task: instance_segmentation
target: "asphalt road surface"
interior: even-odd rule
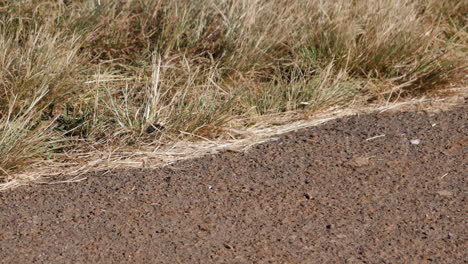
[[[83,183],[26,186],[0,193],[0,263],[464,263],[468,263],[467,202],[468,107],[466,102],[452,110],[438,113],[406,112],[373,114],[348,117],[331,121],[323,125],[280,136],[278,141],[261,144],[244,153],[229,152],[181,162],[161,169],[138,169],[91,173]]]

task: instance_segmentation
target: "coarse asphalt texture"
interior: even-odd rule
[[[467,204],[468,102],[462,104],[448,111],[436,112],[387,112],[352,116],[334,120],[321,125],[278,136],[277,140],[255,146],[245,153],[229,151],[183,162],[159,169],[136,169],[90,173],[84,182],[62,184],[25,186],[0,193],[0,263],[13,263],[468,263]]]

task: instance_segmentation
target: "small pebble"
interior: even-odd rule
[[[453,194],[452,192],[445,190],[441,190],[437,192],[439,195],[444,196],[452,196]]]
[[[224,246],[226,249],[232,249],[232,246],[229,244],[225,243]]]

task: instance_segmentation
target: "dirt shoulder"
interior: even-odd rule
[[[279,136],[277,141],[261,144],[244,153],[230,151],[197,159],[180,162],[172,166],[159,169],[137,169],[89,174],[84,182],[66,184],[26,186],[0,193],[0,263],[467,263],[468,235],[466,231],[467,183],[468,103],[451,110],[437,113],[408,112],[372,114],[336,119],[321,126]]]

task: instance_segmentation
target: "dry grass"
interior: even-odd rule
[[[408,0],[381,0],[331,1],[309,0],[288,1],[258,0],[211,0],[189,1],[139,0],[115,1],[21,0],[0,2],[0,179],[3,183],[28,177],[19,172],[37,165],[60,161],[65,165],[73,162],[75,157],[123,149],[128,152],[145,144],[156,153],[160,145],[183,140],[227,138],[232,130],[254,127],[261,116],[298,110],[308,115],[324,109],[369,101],[410,99],[417,95],[437,91],[452,85],[462,87],[466,84],[467,14],[468,3],[464,1]]]
[[[293,111],[266,115],[256,118],[256,124],[241,130],[231,128],[225,131],[226,138],[209,139],[203,138],[194,142],[187,138],[164,144],[158,144],[157,146],[145,145],[134,146],[130,147],[111,145],[101,149],[81,149],[76,152],[68,152],[66,158],[51,160],[33,165],[31,170],[16,175],[15,179],[0,185],[0,191],[11,189],[24,184],[28,184],[32,181],[39,184],[50,184],[73,183],[86,180],[88,171],[100,171],[104,174],[112,170],[119,170],[131,168],[148,169],[159,168],[173,164],[178,161],[197,158],[218,153],[222,151],[245,152],[254,146],[263,142],[274,141],[278,139],[278,135],[322,124],[331,120],[357,114],[379,113],[393,111],[424,111],[429,112],[446,111],[458,106],[463,103],[464,99],[460,94],[466,94],[468,90],[464,87],[463,91],[457,91],[458,95],[440,98],[427,98],[423,97],[394,103],[375,104],[364,107],[353,107],[330,109],[315,111],[310,117],[303,111]]]

